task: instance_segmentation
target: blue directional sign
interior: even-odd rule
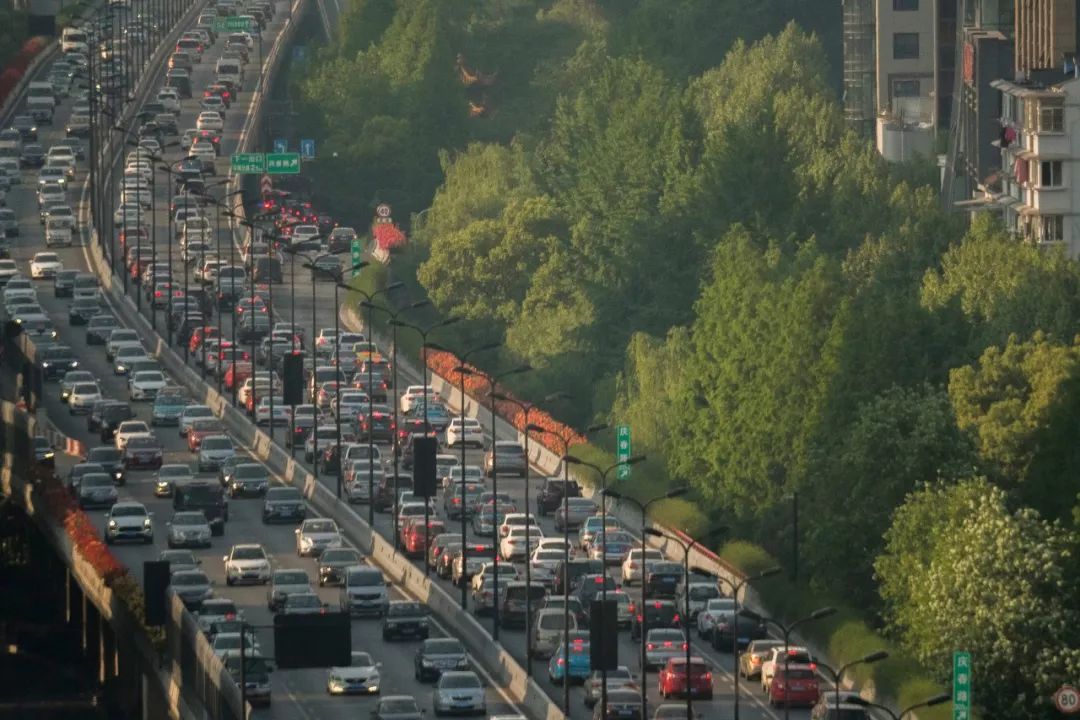
[[[302,159],[310,160],[315,158],[315,139],[300,139],[300,154]]]
[[[284,153],[288,152],[288,143],[286,138],[276,138],[273,143],[274,151],[276,153]]]

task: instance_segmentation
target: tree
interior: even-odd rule
[[[1012,335],[1004,348],[990,347],[975,364],[954,369],[950,375],[949,394],[960,427],[971,434],[981,457],[994,470],[993,479],[1008,490],[1015,490],[1024,501],[1052,518],[1067,517],[1070,509],[1065,499],[1074,497],[1080,487],[1080,443],[1076,443],[1076,428],[1080,426],[1080,337],[1070,345],[1062,344],[1040,331],[1025,342]]]
[[[910,652],[944,681],[950,675],[952,651],[962,648],[973,653],[974,677],[988,680],[978,684],[977,703],[1003,720],[1057,717],[1047,699],[1061,684],[1080,673],[1080,609],[1074,601],[1080,592],[1079,540],[1075,532],[1044,520],[1030,509],[1010,510],[1005,493],[980,477],[957,484],[939,483],[912,494],[898,511],[885,537],[885,551],[875,563],[890,626]]]

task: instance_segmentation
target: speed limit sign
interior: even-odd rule
[[[1080,712],[1080,692],[1074,687],[1070,685],[1064,685],[1054,693],[1054,702],[1057,709],[1064,714],[1075,714]]]

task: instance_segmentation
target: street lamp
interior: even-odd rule
[[[454,369],[459,379],[460,406],[459,411],[462,437],[460,437],[461,465],[460,495],[459,499],[462,542],[462,562],[463,572],[467,565],[467,518],[465,510],[466,492],[466,445],[463,438],[465,427],[466,412],[465,375],[464,368],[469,357],[475,354],[500,348],[502,343],[494,342],[470,349],[459,357],[460,365]],[[467,607],[467,585],[462,581],[460,589],[460,605],[464,611]],[[436,351],[451,352],[437,343],[428,343],[427,347]],[[495,516],[497,517],[498,502],[496,497],[495,510]]]
[[[428,306],[431,302],[425,299],[410,304],[400,308],[396,311],[392,311],[365,300],[360,303],[371,311],[380,311],[388,314],[392,331],[391,357],[392,385],[390,396],[394,419],[392,429],[392,445],[394,484],[393,513],[395,551],[399,548],[400,539],[398,535],[398,497],[399,493],[398,482],[399,463],[398,440],[399,404],[398,400],[397,361],[397,320],[399,315],[410,310]],[[374,497],[370,500],[374,504]]]
[[[491,464],[492,494],[495,499],[495,507],[497,513],[498,501],[498,471],[496,446],[497,442],[496,413],[496,389],[501,381],[508,377],[531,371],[533,366],[526,363],[516,367],[494,375],[490,375],[478,369],[462,365],[455,369],[459,374],[480,376],[486,380],[489,386],[492,442],[491,449]],[[494,618],[493,627],[493,639],[498,641],[500,624],[499,589],[499,579],[498,568],[501,551],[496,543],[494,558],[493,607]],[[530,529],[526,526],[526,538],[529,537]],[[464,513],[464,492],[462,498],[462,509]],[[526,539],[526,547],[530,543]],[[464,480],[464,466],[462,470]],[[529,461],[526,457],[526,466]]]
[[[654,497],[643,503],[632,497],[606,487],[601,492],[603,496],[628,502],[638,507],[641,514],[642,533],[641,538],[642,568],[641,582],[640,617],[641,628],[640,633],[642,678],[641,687],[642,717],[648,717],[647,710],[647,686],[644,680],[644,672],[647,662],[645,637],[647,630],[647,622],[645,606],[646,596],[645,565],[646,550],[647,546],[645,529],[647,522],[647,512],[649,507],[657,502],[685,495],[690,489],[686,486],[680,486],[670,490],[665,494]],[[689,613],[685,617],[689,629]],[[689,595],[688,583],[684,592]]]
[[[564,647],[568,648],[570,643],[569,602],[569,572],[570,556],[569,523],[564,523],[563,539],[564,543],[562,574],[561,580],[563,593],[563,637]],[[566,458],[574,432],[570,428],[566,428],[561,432],[530,423],[525,430],[550,435],[560,441],[560,458]],[[563,460],[562,464],[564,485],[562,498],[564,517],[569,517],[569,464]],[[570,716],[570,692],[568,683],[563,684],[563,710],[566,717]],[[605,422],[587,427],[583,434],[585,436],[606,430],[609,426]],[[572,400],[567,393],[558,393],[561,400]]]
[[[941,693],[909,707],[903,710],[898,714],[894,712],[888,707],[870,701],[859,699],[858,704],[879,710],[887,714],[893,720],[902,720],[905,716],[917,709],[925,707],[930,707],[943,704],[952,700],[952,696],[948,693]]]
[[[381,294],[387,294],[404,286],[403,282],[394,282],[370,293],[346,286],[351,290],[360,294],[365,298],[367,312],[366,323],[367,340],[369,344],[373,343],[372,332],[372,303],[375,297]],[[369,353],[367,365],[368,424],[368,433],[369,458],[373,456],[374,437],[373,426],[373,359]],[[368,524],[374,527],[374,464],[369,462],[368,467],[369,482],[368,487]],[[425,575],[426,573],[426,559],[425,561]]]
[[[885,659],[889,657],[888,651],[883,650],[877,650],[851,662],[845,664],[835,671],[830,667],[819,661],[817,664],[819,668],[827,670],[834,683],[835,705],[837,715],[839,715],[840,699],[840,687],[843,676],[847,669],[862,664],[871,664]]]
[[[788,667],[788,654],[790,643],[790,636],[799,625],[831,616],[838,611],[833,607],[824,607],[814,611],[809,615],[799,619],[789,625],[785,625],[773,619],[763,616],[744,607],[738,611],[739,615],[772,625],[783,635],[784,643],[785,672]],[[789,711],[790,705],[787,701],[788,683],[784,683],[785,720],[788,720],[790,715]]]

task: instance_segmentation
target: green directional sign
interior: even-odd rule
[[[298,174],[300,171],[301,162],[299,153],[266,153],[266,172],[271,175],[276,174]]]
[[[212,23],[212,28],[215,33],[230,32],[244,32],[250,30],[250,19],[235,16],[229,17],[219,17],[214,19]]]
[[[970,720],[971,716],[972,694],[972,665],[970,652],[962,651],[955,651],[953,659],[953,720]]]
[[[617,461],[622,462],[628,460],[631,456],[632,447],[631,442],[631,431],[629,426],[625,425],[621,425],[616,428],[617,451],[616,457]],[[621,480],[629,478],[631,469],[630,465],[619,465],[616,471],[616,477]]]
[[[237,174],[251,174],[262,173],[266,171],[266,156],[262,153],[239,153],[230,156],[230,168],[232,173]]]
[[[353,238],[351,245],[351,253],[352,273],[353,277],[357,276],[360,272],[359,266],[362,260],[362,248],[360,238]]]

